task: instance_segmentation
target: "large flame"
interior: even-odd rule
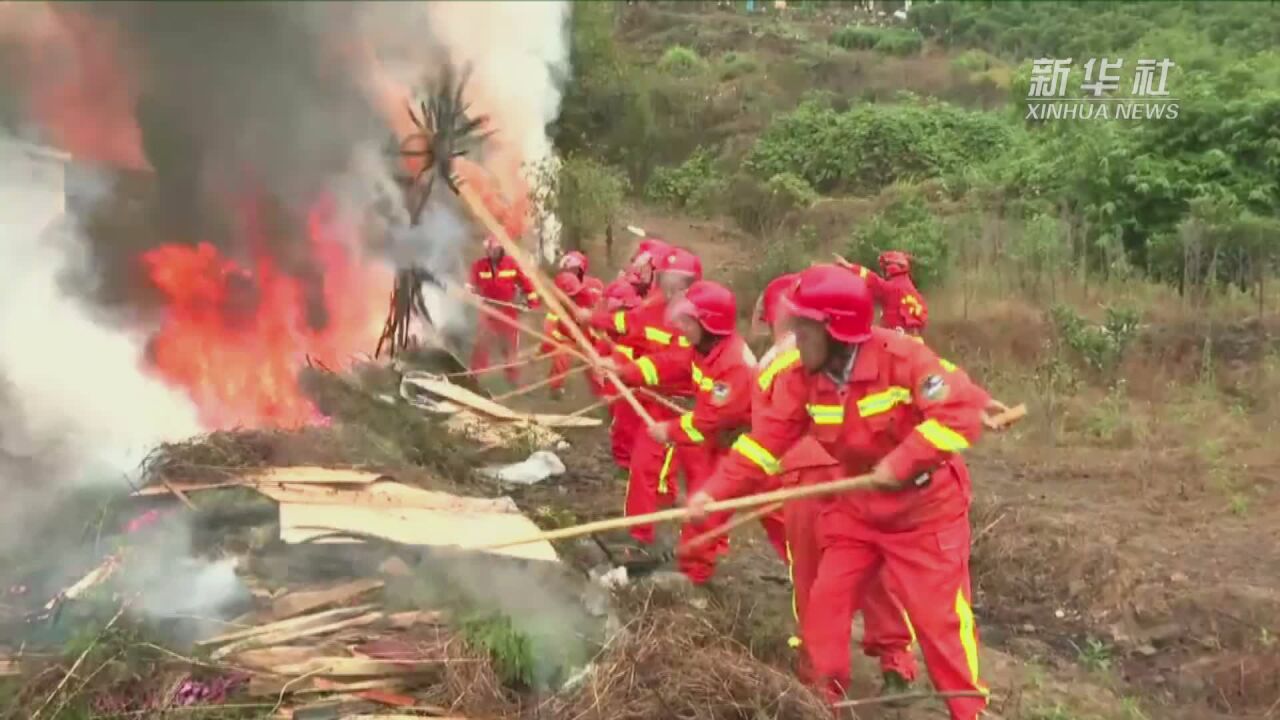
[[[259,252],[247,268],[225,257],[211,244],[157,246],[142,257],[149,278],[167,299],[163,321],[149,348],[155,370],[166,380],[184,388],[198,406],[202,424],[213,429],[240,427],[295,427],[318,420],[318,412],[300,390],[296,373],[310,357],[331,365],[345,362],[353,353],[368,349],[376,340],[390,275],[375,266],[362,264],[349,249],[354,244],[339,236],[345,229],[334,219],[331,202],[324,198],[312,207],[306,222],[311,256],[320,266],[311,283],[285,273],[267,253]],[[264,232],[250,209],[247,225],[254,234]],[[252,237],[254,247],[265,248],[267,237]]]

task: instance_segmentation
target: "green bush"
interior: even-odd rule
[[[731,217],[746,231],[759,235],[765,235],[778,229],[792,213],[807,208],[817,201],[818,195],[804,179],[791,173],[778,173],[765,182],[744,174],[735,175],[725,186],[723,200]]]
[[[914,29],[884,28],[852,25],[842,28],[834,32],[829,39],[831,43],[847,49],[857,49],[874,50],[888,54],[903,56],[915,54],[920,50],[923,44],[923,36]]]
[[[626,175],[620,170],[580,154],[571,154],[564,157],[555,173],[543,172],[539,178],[539,197],[545,207],[557,216],[562,226],[561,237],[566,247],[579,248],[583,240],[603,231],[605,227],[616,215],[629,187]]]
[[[699,73],[706,69],[707,63],[697,52],[690,48],[679,45],[675,45],[668,48],[663,54],[658,64],[659,69],[666,73],[680,77],[688,77]]]
[[[722,181],[714,167],[714,155],[708,148],[698,148],[685,162],[676,167],[655,169],[645,187],[645,194],[648,199],[677,209],[686,208],[708,209],[711,197]]]
[[[749,315],[756,300],[769,282],[780,275],[801,270],[809,266],[818,250],[818,238],[813,228],[805,226],[799,229],[793,237],[775,239],[765,245],[761,252],[755,255],[755,261],[735,275],[732,286],[738,294],[738,308],[741,315]]]
[[[827,193],[843,191],[874,192],[894,182],[936,177],[989,158],[993,150],[1006,146],[1013,131],[1008,122],[995,114],[966,110],[946,104],[861,105],[843,113],[815,103],[805,103],[792,112],[776,117],[753,146],[743,165],[757,177],[768,178],[781,173],[791,173],[805,179],[816,191]]]
[[[936,287],[942,283],[949,268],[950,248],[944,238],[943,225],[918,193],[908,192],[891,203],[868,223],[854,231],[846,248],[845,257],[867,267],[876,268],[879,253],[889,250],[907,251],[913,258],[911,276],[921,291]]]
[[[755,73],[758,69],[758,62],[751,54],[733,51],[729,51],[722,56],[719,63],[719,72],[721,80],[728,81]]]
[[[1139,312],[1133,308],[1109,306],[1105,308],[1106,319],[1102,325],[1092,325],[1069,307],[1058,305],[1051,309],[1050,314],[1058,339],[1070,352],[1073,359],[1109,385],[1116,383],[1119,367],[1138,332],[1140,320]]]

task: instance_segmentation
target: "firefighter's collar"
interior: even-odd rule
[[[839,387],[843,387],[848,384],[858,357],[860,353],[860,345],[852,345],[848,358],[838,374],[828,369],[824,369],[824,373]]]

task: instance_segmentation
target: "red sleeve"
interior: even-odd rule
[[[530,307],[535,308],[539,307],[541,303],[538,293],[525,273],[517,267],[517,271],[516,280],[518,285],[523,292]]]
[[[964,371],[949,362],[940,359],[925,345],[912,343],[908,356],[899,360],[903,367],[895,372],[901,384],[911,388],[913,405],[920,414],[920,420],[908,435],[884,459],[895,478],[906,483],[945,462],[954,454],[966,450],[979,439],[983,431],[982,412],[989,400],[987,392],[973,382]]]
[[[678,444],[702,444],[710,436],[720,431],[742,426],[748,421],[751,411],[752,402],[751,381],[753,372],[744,365],[733,368],[716,381],[709,399],[700,399],[692,410],[669,422],[669,436]]]
[[[754,407],[751,431],[739,437],[730,451],[718,465],[703,489],[714,498],[722,500],[749,494],[764,478],[782,471],[780,459],[809,429],[810,420],[806,407],[809,380],[802,367],[796,364],[774,377],[770,390],[756,395],[755,403],[764,403],[764,407]]]
[[[620,368],[618,377],[630,385],[643,385],[652,387],[656,386],[679,383],[689,378],[691,374],[691,350],[683,347],[675,347],[660,353],[644,356]]]
[[[470,281],[473,286],[474,287],[478,288],[480,284],[480,277],[479,277],[481,262],[477,261],[471,265],[470,272]]]

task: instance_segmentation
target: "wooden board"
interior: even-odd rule
[[[272,601],[271,616],[276,620],[282,620],[333,605],[339,604],[370,591],[381,588],[384,584],[381,580],[367,579],[361,579],[332,587],[308,591],[291,592]]]
[[[383,480],[365,486],[341,488],[312,485],[285,484],[260,486],[255,489],[280,504],[349,505],[380,508],[416,508],[457,512],[518,513],[518,508],[512,500],[506,497],[493,499],[464,497],[446,493],[430,491],[387,480]]]
[[[172,489],[182,493],[233,487],[258,487],[264,484],[275,485],[282,483],[333,485],[358,485],[369,484],[381,479],[391,480],[389,475],[346,469],[336,469],[306,466],[274,468],[253,472],[238,478],[218,482],[202,483],[192,483],[172,482],[144,487],[134,492],[132,496],[152,496],[172,494]]]
[[[597,427],[602,424],[602,420],[595,418],[550,414],[526,414],[511,409],[462,387],[443,380],[406,375],[403,381],[421,389],[465,406],[496,419],[506,421],[529,420],[547,427],[575,427],[580,428]]]
[[[280,508],[281,540],[287,543],[298,543],[335,531],[346,531],[374,535],[407,544],[435,546],[478,546],[522,539],[538,533],[539,529],[530,519],[517,513],[482,513],[416,508],[371,507],[358,505],[281,503]],[[558,562],[558,557],[549,542],[539,542],[498,549],[495,553],[514,557]],[[327,539],[318,542],[344,542],[344,539]]]

